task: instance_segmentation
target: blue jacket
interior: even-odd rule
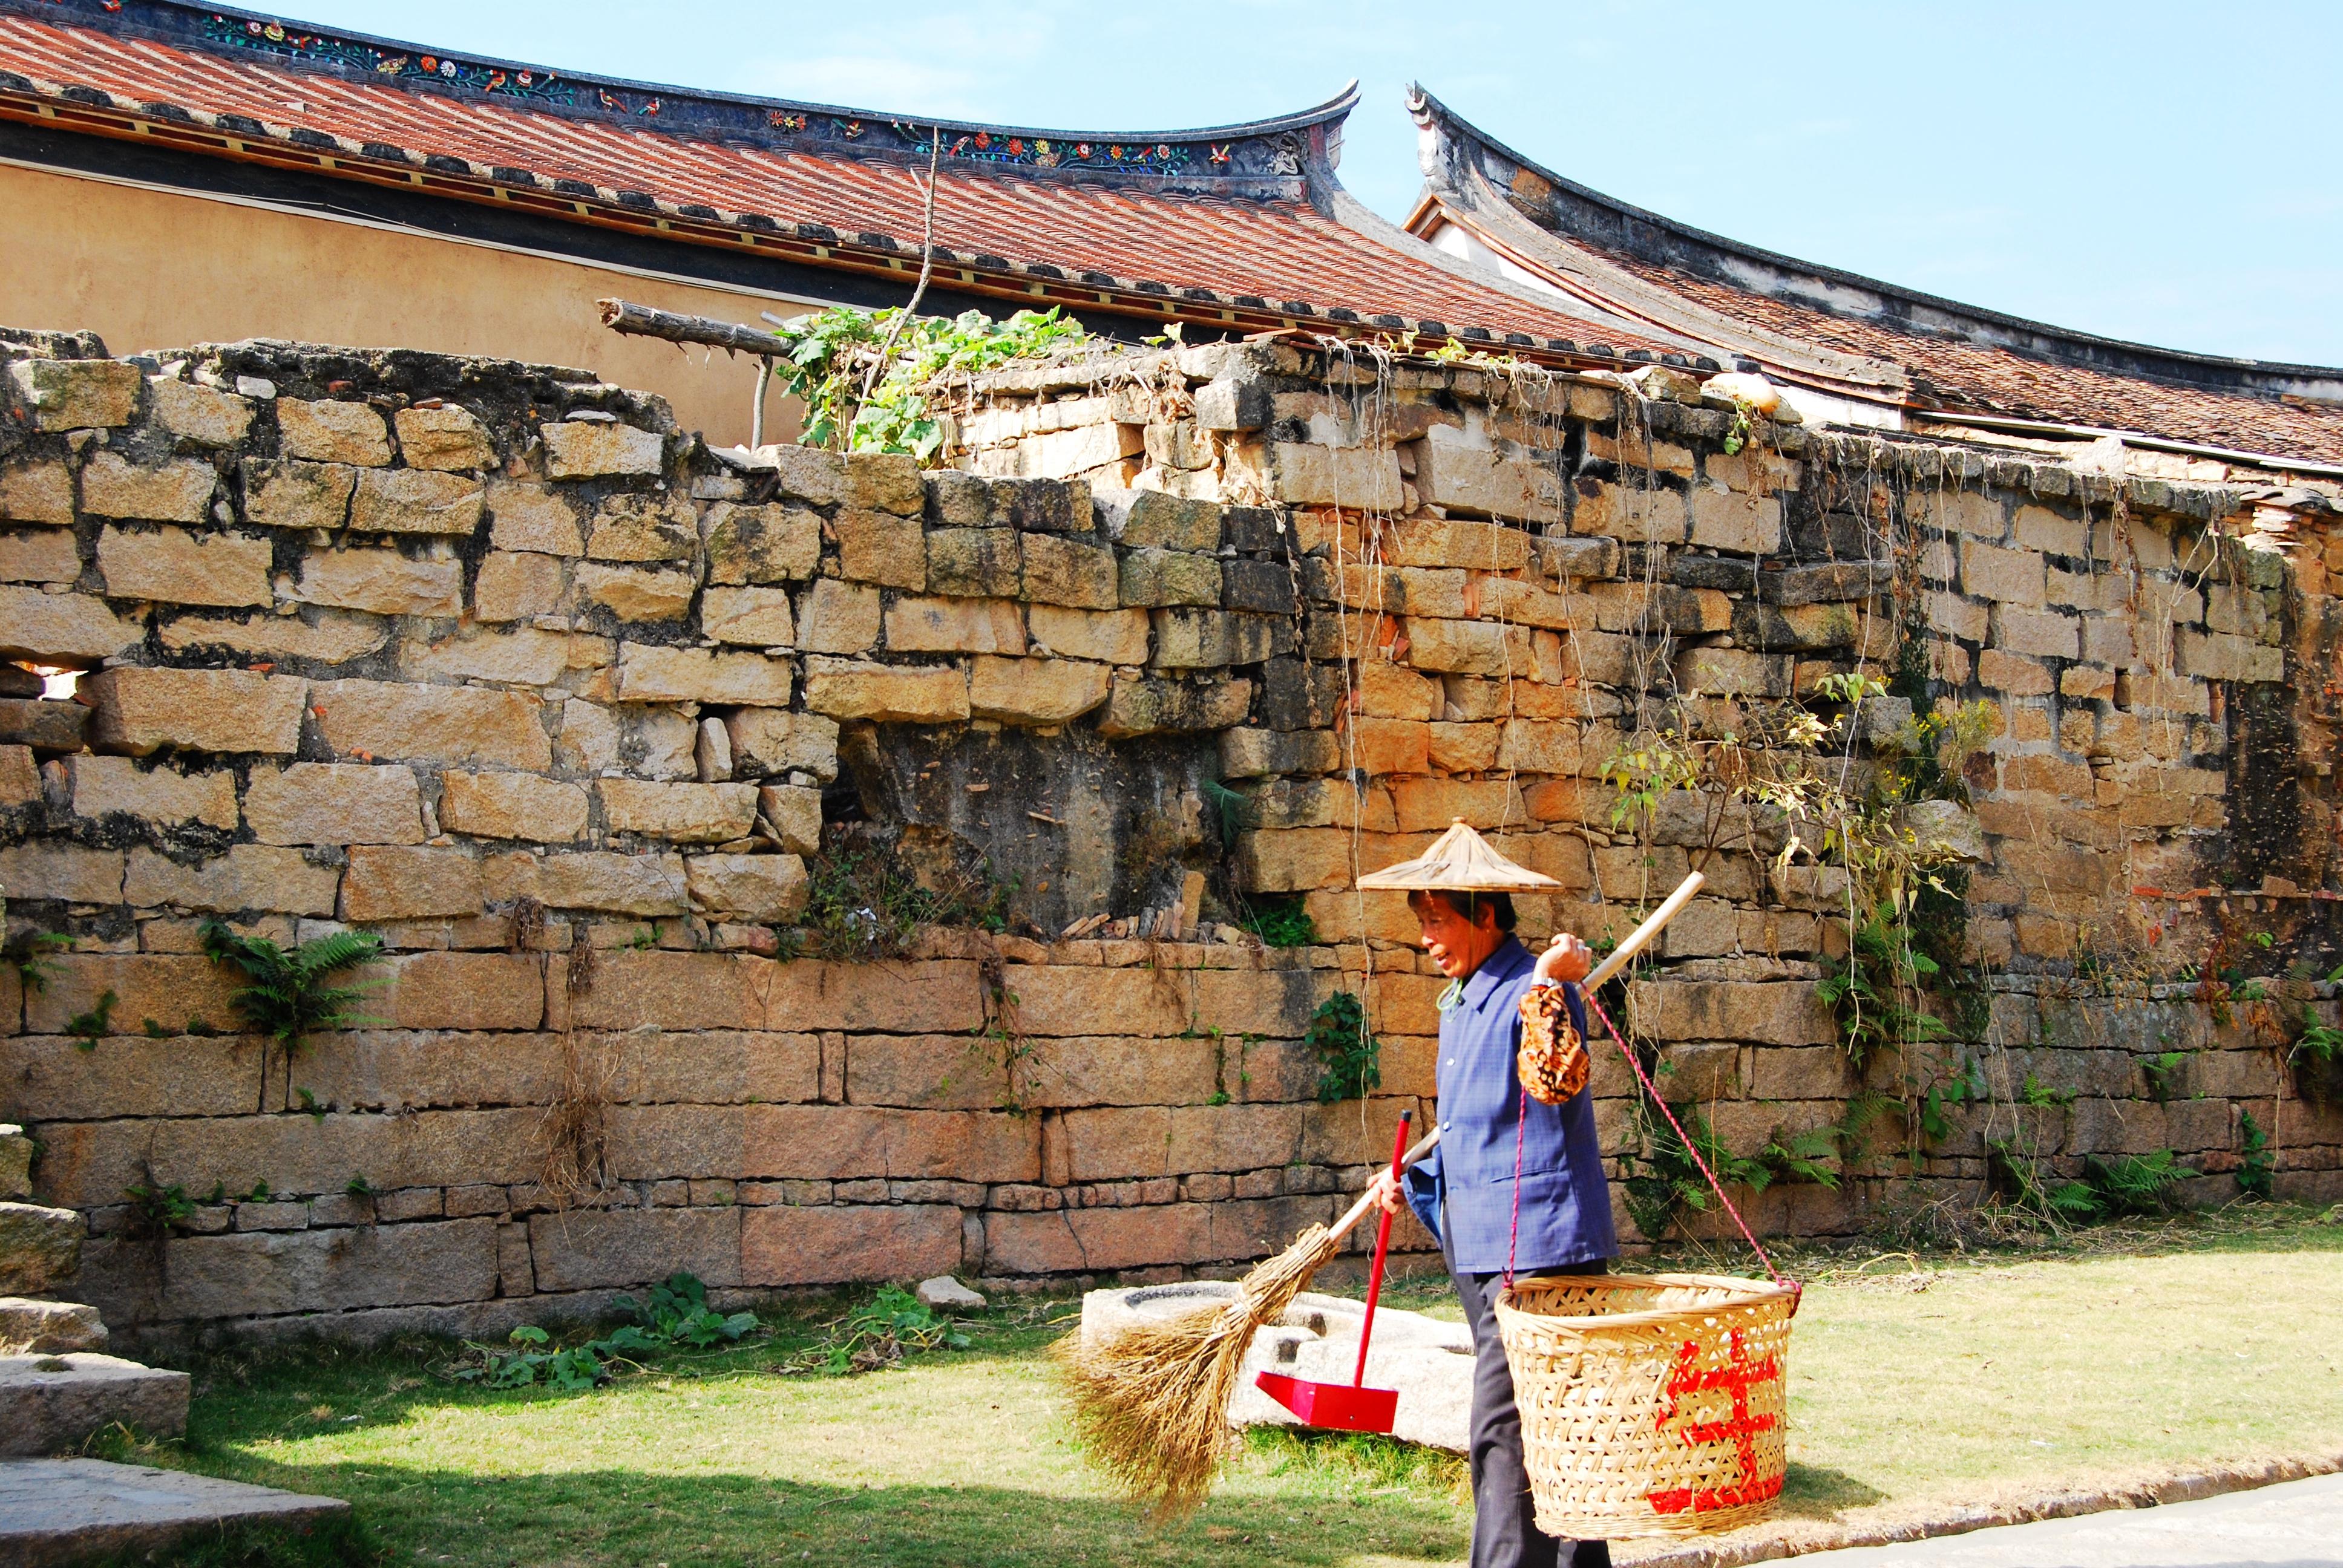
[[[1505,1270],[1513,1218],[1517,1124],[1521,1129],[1519,1231],[1512,1267],[1523,1272],[1615,1256],[1617,1250],[1610,1201],[1596,1137],[1590,1086],[1557,1107],[1528,1100],[1525,1123],[1517,1066],[1520,1000],[1534,980],[1534,960],[1517,941],[1508,938],[1463,985],[1461,997],[1442,1014],[1437,1084],[1440,1145],[1407,1175],[1410,1205],[1443,1245],[1454,1271],[1489,1274]],[[1584,1012],[1575,987],[1568,987],[1567,1000],[1573,1021],[1584,1036]]]

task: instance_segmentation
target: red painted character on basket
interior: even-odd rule
[[[1522,1426],[1492,1304],[1509,1277],[1604,1272],[1616,1249],[1590,1100],[1584,1089],[1554,1105],[1523,1094],[1517,1065],[1522,997],[1535,985],[1564,984],[1572,1024],[1583,1036],[1586,1021],[1574,987],[1592,968],[1592,954],[1576,937],[1562,934],[1535,960],[1513,935],[1516,916],[1505,893],[1441,889],[1410,893],[1423,948],[1452,983],[1443,1000],[1438,1077],[1440,1146],[1397,1182],[1379,1177],[1374,1194],[1387,1209],[1406,1201],[1439,1240],[1474,1341],[1475,1368],[1468,1454],[1475,1495],[1471,1568],[1609,1568],[1607,1543],[1558,1541],[1538,1531],[1522,1449]]]

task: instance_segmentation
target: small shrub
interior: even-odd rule
[[[1248,906],[1241,926],[1259,937],[1271,949],[1286,949],[1315,945],[1320,940],[1301,895],[1286,898],[1264,899]]]
[[[199,1207],[180,1184],[160,1185],[150,1173],[146,1181],[130,1186],[124,1191],[131,1210],[129,1230],[134,1236],[149,1239],[164,1237],[186,1230]]]
[[[85,1050],[92,1050],[99,1039],[111,1032],[111,1011],[119,1001],[116,993],[110,988],[103,992],[93,1008],[72,1017],[65,1023],[65,1032],[81,1042],[79,1049]]]
[[[2176,1050],[2144,1058],[2141,1064],[2151,1099],[2158,1103],[2167,1103],[2178,1091],[2180,1075],[2190,1052]]]
[[[567,1348],[556,1345],[548,1331],[534,1325],[517,1326],[508,1337],[508,1351],[466,1342],[467,1358],[453,1370],[454,1377],[503,1390],[543,1385],[565,1392],[581,1392],[608,1382],[624,1367],[641,1367],[641,1358],[677,1349],[705,1349],[739,1340],[762,1326],[754,1312],[718,1313],[707,1306],[705,1284],[689,1272],[678,1271],[652,1289],[646,1303],[620,1295],[613,1304],[635,1319],[607,1334]]]
[[[1381,1085],[1378,1040],[1369,1029],[1363,1004],[1355,994],[1341,990],[1329,997],[1313,1012],[1304,1042],[1321,1064],[1322,1071],[1315,1096],[1322,1104],[1362,1097]]]
[[[71,950],[75,939],[65,933],[31,933],[4,949],[5,960],[15,965],[25,990],[37,993],[45,991],[47,983],[56,973],[55,966],[48,961],[53,955]]]
[[[1761,1190],[1774,1180],[1775,1170],[1762,1159],[1735,1156],[1696,1108],[1688,1101],[1669,1108],[1686,1133],[1682,1138],[1665,1118],[1644,1110],[1641,1149],[1627,1155],[1632,1173],[1623,1181],[1625,1201],[1638,1231],[1649,1241],[1661,1241],[1686,1211],[1707,1212],[1716,1200],[1700,1164],[1704,1161],[1721,1183]]]
[[[850,1375],[895,1364],[907,1354],[940,1349],[966,1349],[971,1342],[954,1328],[952,1321],[896,1286],[882,1287],[870,1303],[829,1323],[820,1341],[768,1370],[785,1374]]]
[[[2237,1175],[2240,1190],[2250,1196],[2265,1201],[2272,1197],[2275,1160],[2269,1150],[2269,1138],[2249,1111],[2240,1111],[2241,1162]]]

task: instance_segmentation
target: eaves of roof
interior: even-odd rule
[[[1427,189],[1405,226],[1422,236],[1453,222],[1501,256],[1592,309],[1606,308],[1833,394],[1956,418],[1962,413],[2120,430],[2278,458],[2343,459],[2343,370],[2173,351],[2096,337],[1975,307],[1742,245],[1615,200],[1538,166],[1478,130],[1417,87],[1411,93]]]
[[[1239,333],[1293,327],[1354,337],[1387,332],[1459,340],[1550,365],[1694,359],[1674,337],[1580,317],[1428,255],[1413,237],[1359,218],[1332,174],[1354,88],[1307,112],[1235,126],[1125,137],[986,126],[588,78],[161,0],[0,0],[0,118],[377,186],[870,276],[911,280],[920,269],[926,169],[934,165],[936,280],[968,295]]]

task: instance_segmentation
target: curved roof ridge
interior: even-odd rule
[[[2146,344],[2064,327],[1956,300],[1731,239],[1606,195],[1539,164],[1466,121],[1417,84],[1410,84],[1408,104],[1419,125],[1449,143],[1467,141],[1496,154],[1585,207],[1593,207],[1618,221],[1614,232],[1595,235],[1564,226],[1563,233],[1589,245],[1616,246],[1654,262],[1681,265],[1681,257],[1649,252],[1634,245],[1630,225],[1646,226],[1694,246],[1785,273],[1845,287],[1855,287],[1936,313],[2016,333],[2158,362],[2225,373],[2223,381],[2243,377],[2317,380],[2343,387],[2343,367],[2211,354]],[[1427,183],[1445,195],[1470,196],[1443,166],[1454,154],[1425,147],[1420,156]],[[1790,297],[1828,311],[1828,301],[1801,293]],[[1566,216],[1558,203],[1553,212],[1558,220]],[[1735,286],[1749,287],[1745,278],[1734,277]],[[1929,329],[1913,323],[1910,329],[1925,333]]]
[[[409,91],[628,123],[781,148],[814,146],[825,151],[927,159],[930,130],[941,132],[944,159],[957,164],[1001,165],[1021,173],[1067,172],[1250,182],[1300,176],[1302,164],[1339,144],[1342,125],[1360,99],[1356,80],[1315,106],[1256,120],[1175,129],[1098,131],[1042,128],[675,85],[562,69],[300,22],[240,9],[175,0],[0,0],[0,11],[216,54],[261,58],[276,66],[396,85]]]

